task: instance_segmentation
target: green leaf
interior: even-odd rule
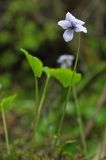
[[[47,67],[44,67],[43,70],[48,77],[52,76],[53,77],[57,79],[63,86],[63,87],[67,88],[66,87],[72,86],[79,82],[81,79],[81,74],[75,72],[70,69],[66,68],[59,68],[55,69]],[[74,73],[74,77],[73,75]],[[73,76],[73,80],[72,78]]]
[[[1,104],[0,111],[1,113],[1,108],[2,106],[4,110],[11,109],[9,108],[13,106],[11,106],[13,102],[16,97],[16,95],[11,95],[13,96],[6,97],[1,100]]]
[[[43,67],[43,70],[48,77],[52,76],[51,68],[50,68],[46,66],[47,67]]]
[[[56,78],[65,88],[71,86],[75,85],[77,83],[81,80],[81,74],[75,72],[70,69],[64,68],[61,68],[57,69],[51,69],[50,71],[52,76]]]
[[[34,57],[27,52],[26,50],[22,49],[21,50],[25,55],[32,70],[34,74],[34,76],[39,77],[41,77],[43,70],[43,63],[36,57]]]

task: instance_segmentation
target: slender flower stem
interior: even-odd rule
[[[35,96],[36,100],[35,98],[36,102],[36,106],[37,108],[39,98],[38,85],[38,80],[36,76],[35,79],[35,94],[36,98]]]
[[[36,76],[35,78],[35,104],[34,117],[36,118],[37,111],[38,107],[39,95],[38,84],[38,80]],[[34,121],[35,123],[35,118]]]
[[[1,143],[1,137],[0,137],[0,155],[3,156],[2,143]],[[0,95],[0,107],[1,107],[1,102],[3,97],[3,93]],[[2,119],[4,119],[2,118]],[[3,121],[3,120],[2,120]]]
[[[87,147],[84,133],[83,125],[80,111],[80,108],[77,95],[76,88],[77,87],[73,86],[73,94],[76,108],[77,116],[77,118],[80,130],[81,139],[84,152],[85,156],[87,155]]]
[[[9,138],[7,128],[5,115],[4,110],[2,104],[1,106],[1,110],[3,123],[4,129],[5,139],[7,150],[8,156],[10,153],[10,149],[9,142]]]
[[[38,125],[40,117],[43,104],[45,97],[46,93],[49,80],[49,77],[47,77],[43,91],[41,99],[39,104],[38,107],[36,115],[36,119],[34,128],[34,132],[36,135],[36,132]]]
[[[34,115],[34,119],[32,124],[33,128],[33,132],[35,130],[36,116],[37,116],[38,104],[39,95],[38,88],[38,80],[36,76],[35,77],[35,102]],[[34,132],[33,134],[32,132],[32,138],[33,136]]]
[[[78,62],[79,55],[80,49],[80,34],[79,32],[78,41],[78,46],[76,58],[74,67],[73,72],[73,74],[71,80],[71,84],[69,88],[68,87],[68,92],[67,93],[65,102],[63,107],[62,116],[61,117],[59,126],[56,136],[55,135],[54,148],[55,148],[59,139],[63,125],[64,118],[65,116],[65,112],[68,101],[69,100],[70,92],[72,88],[73,81],[74,77]]]

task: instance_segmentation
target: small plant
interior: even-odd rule
[[[39,90],[38,92],[38,87],[37,83],[35,83],[36,85],[35,84],[36,96],[36,101],[35,103],[36,105],[35,108],[36,106],[35,123],[34,127],[35,133],[39,122],[41,112],[43,105],[43,104],[45,97],[48,84],[48,83],[51,77],[52,78],[56,78],[65,88],[71,86],[69,85],[73,85],[79,82],[81,78],[81,75],[79,73],[75,73],[74,78],[72,84],[71,82],[71,78],[73,74],[73,71],[67,68],[56,68],[56,69],[48,67],[43,66],[43,63],[37,58],[30,55],[26,50],[22,49],[21,50],[25,55],[31,68],[33,71],[34,76],[36,80],[34,81],[38,81],[38,78],[40,78],[42,74],[43,71],[46,75],[46,79],[42,95],[40,101],[39,98],[38,94]],[[38,99],[39,101],[38,103]]]
[[[57,133],[58,137],[60,133],[62,128],[65,112],[67,104],[70,94],[72,87],[74,88],[74,96],[76,107],[78,119],[78,121],[80,129],[81,136],[83,148],[84,148],[84,154],[87,155],[87,149],[84,135],[83,126],[81,118],[79,105],[76,92],[75,87],[75,85],[73,85],[73,81],[75,76],[75,74],[77,67],[79,57],[80,49],[80,33],[79,34],[78,43],[78,47],[76,57],[75,63],[73,71],[73,74],[71,78],[71,84],[68,90],[66,98],[66,102],[64,106],[63,112],[60,123],[58,131],[58,135]],[[86,23],[76,18],[70,13],[68,12],[66,15],[66,16],[65,20],[62,20],[58,22],[58,25],[62,27],[62,28],[66,30],[63,35],[64,40],[67,42],[71,41],[73,38],[73,36],[74,32],[82,32],[87,33],[87,30],[83,25]],[[55,144],[56,146],[57,141],[56,139]],[[57,140],[57,135],[56,138]]]
[[[70,96],[70,93],[73,87],[73,89],[74,97],[77,110],[78,120],[81,133],[82,143],[84,150],[85,156],[87,153],[86,148],[86,144],[85,139],[83,133],[83,128],[78,101],[76,92],[75,88],[75,84],[79,82],[81,79],[81,74],[76,72],[79,55],[80,49],[80,33],[79,33],[78,44],[78,48],[76,57],[75,62],[74,69],[68,68],[72,63],[71,61],[74,59],[73,56],[69,55],[64,55],[63,57],[61,56],[59,60],[58,58],[58,61],[61,65],[62,68],[51,68],[47,66],[44,66],[42,62],[36,57],[31,56],[26,50],[22,49],[21,50],[24,54],[33,72],[35,81],[35,88],[36,102],[35,100],[36,108],[34,124],[34,135],[36,135],[37,130],[39,123],[43,105],[46,95],[48,84],[51,78],[54,78],[60,82],[64,88],[68,88],[68,90],[63,108],[63,110],[58,128],[57,132],[55,136],[54,143],[54,149],[55,149],[59,141],[59,137],[60,137],[64,119],[66,107]],[[87,33],[87,30],[83,25],[86,23],[82,21],[75,18],[72,14],[68,12],[65,19],[58,22],[58,25],[62,27],[62,28],[66,30],[63,35],[64,40],[67,42],[71,41],[73,38],[73,33],[75,32],[82,32]],[[39,78],[41,77],[43,72],[45,73],[46,77],[46,79],[44,87],[41,98],[39,96],[38,77]]]
[[[61,115],[58,126],[57,131],[55,134],[53,141],[53,152],[55,155],[55,151],[58,147],[60,143],[61,131],[62,131],[63,123],[66,111],[66,109],[70,96],[72,93],[74,97],[77,114],[78,124],[79,124],[81,140],[84,152],[84,155],[86,158],[87,154],[87,148],[85,139],[84,134],[82,120],[80,112],[80,108],[77,95],[76,88],[76,84],[80,82],[82,77],[80,73],[77,73],[77,67],[80,51],[80,36],[81,38],[80,32],[82,32],[87,33],[87,29],[83,26],[86,23],[76,18],[70,13],[68,12],[65,19],[58,22],[58,24],[61,28],[65,30],[63,37],[66,43],[73,39],[74,32],[78,32],[78,47],[75,59],[73,55],[62,55],[57,61],[60,65],[60,67],[56,68],[51,68],[47,66],[44,66],[43,62],[38,58],[33,56],[27,51],[25,49],[21,49],[21,51],[25,56],[31,69],[34,76],[35,86],[35,103],[33,124],[33,133],[31,136],[31,141],[35,140],[36,142],[36,135],[40,120],[45,100],[48,87],[48,83],[49,84],[51,79],[55,79],[62,85],[63,89],[67,89],[66,97],[65,97]],[[10,149],[8,133],[5,115],[5,111],[10,108],[10,107],[16,96],[17,95],[13,95],[2,99],[0,105],[0,111],[2,115],[3,124],[4,128],[5,138],[7,150],[8,155],[10,155],[11,150]],[[40,97],[39,90],[40,88],[38,84],[39,79],[41,78],[43,73],[45,74],[45,81],[43,90],[41,95]],[[77,141],[69,140],[63,144],[59,152],[63,152],[64,148],[67,146],[71,145]],[[75,62],[73,69],[71,68],[74,58]]]
[[[6,121],[5,112],[12,107],[12,104],[14,100],[16,97],[16,95],[13,95],[8,97],[2,98],[2,99],[0,103],[0,111],[2,115],[2,119],[4,128],[5,139],[7,151],[7,154],[10,155],[11,149],[10,151],[9,139],[7,127]]]

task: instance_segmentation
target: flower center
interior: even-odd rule
[[[71,29],[75,29],[75,26],[73,25],[72,24]]]
[[[74,24],[70,24],[72,25],[69,27],[69,29],[74,30],[75,29],[75,25]]]

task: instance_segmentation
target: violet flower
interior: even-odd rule
[[[63,35],[64,40],[67,42],[71,41],[73,38],[74,31],[75,32],[82,32],[87,33],[87,30],[83,25],[86,23],[84,22],[83,21],[76,18],[70,13],[68,12],[66,15],[66,16],[65,20],[62,20],[58,22],[58,25],[64,29],[65,31]]]
[[[57,59],[57,63],[59,63],[61,67],[65,68],[70,67],[71,67],[74,59],[74,56],[70,55],[62,55]]]

